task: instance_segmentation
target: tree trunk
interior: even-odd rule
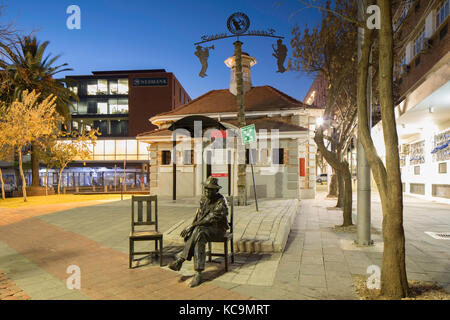
[[[403,226],[403,199],[399,163],[398,138],[396,128],[392,87],[393,53],[393,42],[391,4],[389,0],[379,0],[378,4],[380,8],[381,26],[379,33],[379,82],[381,117],[383,129],[383,134],[386,153],[386,167],[379,157],[370,135],[367,107],[367,83],[370,51],[371,51],[373,31],[368,29],[364,29],[364,35],[361,47],[361,54],[358,66],[357,94],[358,116],[358,121],[360,128],[361,141],[369,163],[380,194],[383,216],[382,229],[384,246],[381,275],[381,295],[389,298],[398,299],[408,296],[408,286],[405,259],[405,240]]]
[[[0,177],[1,185],[2,199],[5,200],[5,189],[4,182],[2,174],[2,171],[0,167]]]
[[[39,171],[39,167],[38,146],[36,143],[32,143],[31,161],[32,181],[31,185],[39,187],[40,186]]]
[[[57,190],[58,188],[58,195],[60,194],[60,190],[61,182],[62,174],[64,167],[62,167],[59,172],[58,185]]]
[[[350,171],[348,165],[348,164],[344,159],[345,166],[343,167],[345,167],[342,171],[342,176],[344,191],[344,196],[343,217],[343,226],[348,226],[353,225],[352,220],[352,184]]]
[[[329,192],[327,196],[328,197],[337,197],[338,195],[338,185],[336,171],[334,168],[332,171],[331,180],[330,178]]]
[[[21,176],[22,182],[22,190],[23,194],[24,202],[27,202],[26,187],[26,183],[22,166],[22,152],[21,148],[18,149],[19,163],[19,171]]]
[[[344,182],[341,171],[340,170],[336,170],[336,174],[337,178],[336,179],[338,183],[338,198],[336,206],[338,208],[343,208],[344,206],[344,199],[345,195],[344,190]]]
[[[47,164],[46,169],[45,184],[46,196],[48,196],[48,166]]]

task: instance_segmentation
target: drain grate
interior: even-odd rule
[[[432,232],[426,231],[425,233],[434,238],[440,240],[450,240],[450,233],[444,232]]]

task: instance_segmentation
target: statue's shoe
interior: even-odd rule
[[[194,287],[198,286],[201,282],[201,275],[200,273],[196,273],[193,278],[190,284],[191,289],[193,287]]]
[[[177,260],[169,264],[168,266],[171,270],[178,271],[181,269],[183,262],[181,259],[177,259]]]

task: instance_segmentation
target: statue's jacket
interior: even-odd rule
[[[203,220],[206,224],[205,225],[225,231],[229,228],[227,216],[228,216],[228,207],[226,203],[225,199],[222,194],[218,194],[217,198],[211,201],[207,197],[203,196],[200,201],[200,208],[199,213],[195,221]]]

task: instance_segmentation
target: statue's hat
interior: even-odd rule
[[[218,185],[218,179],[210,176],[203,184],[205,188],[218,189],[219,189],[222,187]]]

